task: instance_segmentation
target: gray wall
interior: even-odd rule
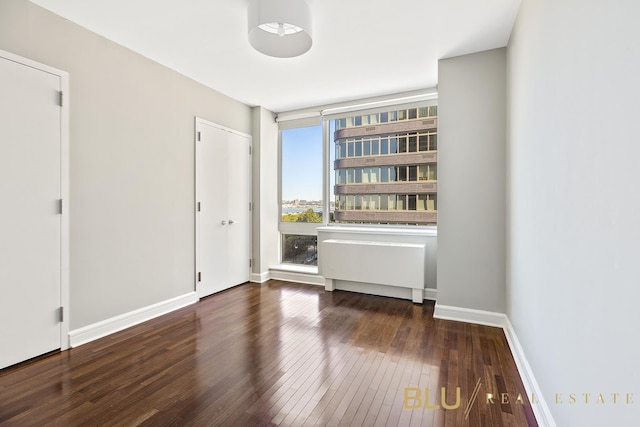
[[[505,309],[505,187],[506,164],[505,159],[506,129],[506,48],[439,60],[439,74],[438,225],[437,285],[438,291],[438,304],[442,305],[504,313]]]
[[[638,336],[640,289],[640,200],[637,184],[639,180],[640,136],[640,42],[640,3],[634,0],[607,2],[591,0],[524,0],[508,49],[510,121],[509,144],[508,241],[507,312],[558,426],[637,426],[640,412],[640,372],[637,368],[640,355]],[[614,405],[612,393],[634,393],[635,405],[625,404],[623,396]],[[570,393],[577,393],[579,404],[568,404]],[[562,393],[564,404],[555,404],[555,393]],[[589,404],[585,403],[583,393],[593,393]],[[599,393],[604,394],[605,404],[597,404]]]
[[[245,133],[251,133],[251,108],[197,83],[24,0],[1,0],[0,5],[0,48],[66,71],[70,73],[70,268],[71,330],[187,293],[194,290],[194,117],[198,116]]]

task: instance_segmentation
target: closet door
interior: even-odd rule
[[[234,285],[249,281],[250,277],[251,239],[250,232],[251,228],[250,193],[251,162],[250,149],[250,141],[248,137],[233,133],[228,133],[228,151],[230,160],[228,171],[228,220],[227,237],[228,247],[229,265],[234,267],[228,271],[228,281]]]
[[[0,216],[0,342],[2,346],[0,353],[0,369],[62,347],[61,343],[62,271],[61,267],[62,217],[60,210],[62,165],[62,109],[60,103],[61,77],[6,58],[0,53],[0,158],[0,198],[2,205]]]
[[[251,220],[249,208],[250,198],[250,138],[197,118],[196,125],[196,193],[197,198],[196,221],[196,291],[200,298],[248,281],[250,276],[250,226]]]

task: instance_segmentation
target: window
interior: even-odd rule
[[[407,136],[405,135],[400,135],[402,136],[398,136],[399,147],[398,150],[399,153],[403,153],[407,152]]]
[[[417,181],[417,174],[418,166],[410,166],[408,167],[409,171],[409,181]]]
[[[371,155],[378,155],[379,153],[379,145],[380,141],[379,137],[377,137],[371,140]]]
[[[281,180],[282,222],[311,222],[318,223],[322,221],[322,129],[319,125],[309,127],[286,129],[281,132]]]
[[[281,233],[281,262],[306,265],[317,265],[317,239],[315,228],[323,222],[323,201],[322,128],[319,119],[309,125],[305,121],[298,127],[294,127],[296,123],[291,123],[281,126],[280,135],[280,189],[281,211],[279,228]],[[337,154],[345,153],[347,144],[340,144],[336,146]],[[336,171],[339,183],[346,176],[346,171]]]
[[[437,106],[435,101],[425,101],[423,105],[399,106],[315,117],[279,122],[280,134],[280,206],[281,262],[305,265],[317,265],[317,226],[326,223],[421,225],[436,225],[437,219]]]
[[[418,136],[419,144],[419,151],[429,151],[429,135],[427,134],[421,134]]]
[[[282,262],[285,263],[311,265],[317,265],[317,236],[313,235],[302,235],[282,234]]]
[[[381,182],[389,182],[389,167],[384,166],[382,167],[381,168]]]
[[[353,150],[344,160],[335,165],[335,170],[331,175],[337,177],[334,195],[334,209],[331,220],[338,223],[367,223],[433,225],[437,223],[437,105],[433,104],[414,108],[391,108],[387,111],[357,115],[352,112],[347,120],[340,117],[330,118],[329,128],[330,143],[338,147],[349,141],[356,141]],[[340,179],[343,173],[347,176],[345,180]],[[375,123],[376,127],[372,129],[370,125]],[[339,148],[334,152],[341,153]]]
[[[389,154],[389,141],[388,137],[381,137],[380,142],[380,153],[381,155],[385,155]]]

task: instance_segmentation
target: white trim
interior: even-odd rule
[[[270,273],[268,270],[267,272],[259,273],[252,273],[251,276],[250,281],[253,283],[264,283],[271,279]]]
[[[69,84],[69,74],[64,71],[0,49],[0,57],[13,62],[60,77],[60,91],[62,91],[64,100],[61,107],[60,122],[60,196],[63,202],[63,208],[60,220],[60,305],[64,311],[63,319],[60,325],[60,349],[65,350],[69,348],[69,321],[71,314],[70,304],[69,241],[70,184],[69,171],[69,107],[70,103]]]
[[[431,87],[422,89],[366,98],[355,99],[348,101],[322,105],[300,109],[280,112],[277,115],[280,121],[294,120],[300,118],[314,117],[322,115],[328,115],[345,114],[348,112],[372,109],[425,101],[437,99],[438,93],[437,87]]]
[[[528,396],[535,396],[535,402],[531,404],[536,420],[541,427],[557,427],[553,418],[548,405],[531,369],[523,349],[520,344],[515,331],[508,317],[506,317],[506,323],[503,329],[517,368]]]
[[[195,228],[194,226],[195,256],[195,268],[193,276],[194,284],[194,291],[198,292],[198,274],[202,272],[200,266],[202,262],[201,257],[200,242],[201,216],[197,204],[201,202],[200,193],[202,184],[199,182],[198,175],[202,162],[200,152],[199,136],[203,126],[209,126],[248,139],[248,145],[249,151],[248,155],[252,156],[253,145],[253,136],[218,124],[199,117],[195,115],[194,120],[194,189],[195,187],[193,209]],[[248,260],[252,256],[253,240],[253,214],[255,210],[252,207],[249,217],[248,225],[249,251],[247,258]],[[252,157],[249,160],[249,171],[250,175],[248,179],[249,185],[248,204],[253,207],[253,184],[252,179],[253,161]],[[251,282],[251,267],[248,262],[246,273],[248,278]],[[208,295],[200,295],[203,297]]]
[[[298,222],[287,222],[279,220],[279,232],[282,234],[294,235],[298,235],[317,236],[317,228],[323,224],[318,223]],[[280,218],[282,218],[282,212],[281,210]],[[280,206],[282,206],[281,202]],[[282,211],[282,207],[280,208]]]
[[[63,201],[63,210],[61,218],[61,306],[63,307],[64,313],[60,334],[61,350],[69,349],[70,343],[68,338],[69,334],[71,313],[70,298],[70,225],[69,215],[71,205],[70,200],[70,177],[69,172],[70,168],[69,149],[70,138],[69,128],[70,106],[69,73],[60,71],[60,83],[63,94],[63,104],[61,108],[61,132],[60,136],[61,142],[61,198]]]
[[[433,317],[439,319],[458,321],[496,327],[505,328],[507,319],[506,314],[500,313],[451,306],[441,305],[436,302]]]
[[[176,310],[197,302],[198,298],[195,292],[190,293],[157,303],[92,324],[69,332],[69,342],[72,347],[76,347],[149,320]]]
[[[311,119],[319,121],[321,116],[320,111],[316,110],[307,111],[303,110],[300,110],[296,112],[286,113],[280,113],[276,114],[276,122],[278,125],[287,126],[283,123],[294,121],[300,121],[300,123],[304,123],[304,121]],[[303,125],[299,127],[304,127]]]
[[[279,280],[314,285],[325,286],[325,279],[321,275],[306,272],[298,271],[293,271],[293,269],[289,269],[288,271],[282,269],[272,268],[270,271],[270,278],[275,280]]]
[[[535,396],[535,402],[531,402],[531,406],[536,420],[541,427],[557,427],[548,405],[531,369],[523,349],[517,337],[515,330],[506,314],[458,307],[441,305],[436,303],[433,317],[439,319],[451,320],[484,325],[499,327],[503,329],[508,344],[515,361],[518,372],[521,378],[528,397]]]
[[[331,147],[330,122],[327,120],[323,120],[322,123],[322,189],[322,220],[323,224],[328,224],[330,221],[330,202],[332,197],[331,176],[334,173],[330,165],[331,159]]]
[[[197,116],[195,116],[195,121],[196,127],[198,124],[202,124],[214,127],[227,132],[244,137],[249,138],[251,141],[253,137],[251,134],[244,133],[222,125],[212,122]],[[196,129],[195,142],[197,142],[197,127]]]
[[[421,103],[428,101],[436,100],[438,97],[437,89],[432,88],[423,90],[403,93],[394,95],[385,99],[384,97],[372,98],[357,101],[344,105],[326,108],[321,111],[321,116],[336,116],[354,112],[363,112],[376,109],[400,106],[405,106],[408,104]]]
[[[424,291],[424,299],[427,300],[431,300],[436,301],[437,299],[437,289],[427,288],[425,288]]]
[[[421,236],[437,237],[437,228],[433,227],[427,227],[413,226],[409,227],[403,226],[394,227],[384,226],[375,226],[369,225],[363,226],[351,225],[347,226],[335,224],[330,225],[318,226],[317,231],[336,233],[361,234],[370,235],[374,234],[383,235]]]
[[[318,275],[319,271],[317,266],[311,265],[297,264],[293,264],[283,263],[270,267],[270,271],[281,271],[295,273],[300,273],[312,275]]]

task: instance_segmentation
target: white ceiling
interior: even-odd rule
[[[30,0],[84,27],[251,106],[260,105],[277,112],[367,97],[432,87],[437,84],[437,59],[506,46],[521,2],[515,0],[307,0],[312,11],[314,41],[311,50],[299,57],[286,59],[268,57],[256,51],[249,45],[247,35],[247,0]]]

